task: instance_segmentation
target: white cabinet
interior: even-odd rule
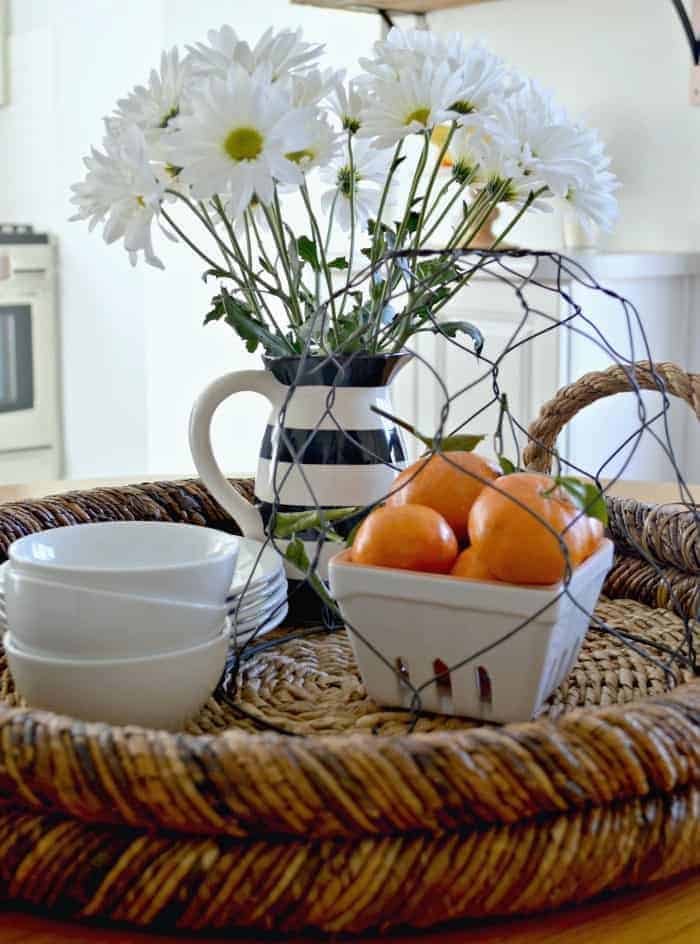
[[[673,361],[691,371],[700,371],[700,344],[694,324],[700,296],[700,256],[692,254],[584,254],[577,259],[602,287],[633,302],[645,331],[641,333],[633,309],[564,275],[559,284],[564,296],[556,290],[557,269],[549,257],[541,257],[535,274],[537,286],[526,280],[532,260],[509,262],[511,285],[502,282],[502,271],[481,271],[440,314],[441,319],[471,321],[481,330],[485,340],[482,360],[442,338],[422,334],[414,348],[420,357],[395,380],[395,410],[427,434],[434,434],[446,409],[444,429],[489,434],[483,450],[494,454],[492,437],[498,424],[499,406],[495,395],[505,393],[514,422],[504,426],[504,453],[515,460],[517,451],[514,436],[523,444],[524,432],[542,406],[559,388],[591,370],[603,369],[614,362],[613,350],[627,359],[644,360],[648,355],[646,343],[654,361]],[[674,478],[669,460],[649,430],[639,438],[634,435],[640,424],[637,399],[631,394],[605,399],[586,409],[566,429],[558,445],[562,458],[591,473],[620,474],[631,479],[666,480]],[[700,446],[697,422],[686,405],[673,403],[669,415],[669,426],[680,465],[689,480],[700,480]],[[644,393],[648,419],[660,411],[662,403],[659,393]],[[604,462],[631,436],[630,442],[603,468]],[[652,428],[662,435],[661,419]],[[421,445],[412,442],[413,456]],[[516,290],[530,309],[526,312]],[[498,367],[495,377],[490,361]]]

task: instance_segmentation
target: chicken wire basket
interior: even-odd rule
[[[326,625],[288,626],[233,648],[225,674],[207,706],[178,734],[82,722],[34,710],[21,701],[3,657],[0,678],[0,886],[4,898],[78,917],[195,930],[244,928],[288,934],[311,928],[331,933],[406,925],[426,927],[458,918],[531,912],[585,899],[602,891],[653,882],[700,865],[700,692],[695,657],[700,559],[697,510],[678,469],[679,504],[655,506],[605,495],[614,559],[597,606],[569,573],[562,585],[579,604],[567,654],[549,662],[528,712],[540,710],[536,721],[499,725],[486,723],[486,678],[478,679],[499,641],[433,658],[421,679],[406,676],[386,652],[352,618],[346,630],[329,603]],[[92,490],[0,506],[0,554],[21,535],[63,525],[105,520],[174,521],[238,532],[237,525],[197,481],[184,481]],[[555,396],[528,430],[528,444],[517,465],[545,473],[558,459],[554,446],[563,425],[590,402],[622,391],[659,390],[664,414],[673,395],[700,414],[700,378],[670,364],[616,357],[614,365],[581,378]],[[358,671],[362,644],[392,668],[391,683],[404,687],[401,706],[382,705],[366,688]],[[474,721],[451,712],[442,678],[465,669],[480,693]],[[567,677],[545,698],[569,666],[582,629],[586,635]],[[234,487],[250,498],[253,483],[236,480]],[[525,640],[534,611],[515,628]],[[490,364],[487,383],[498,383],[497,364]],[[654,417],[641,413],[640,428],[650,430]],[[312,559],[308,582],[319,589]],[[488,678],[500,687],[500,670]]]

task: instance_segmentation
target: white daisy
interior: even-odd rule
[[[556,195],[562,197],[573,187],[586,186],[592,182],[594,171],[585,132],[570,122],[563,110],[556,105],[551,95],[532,82],[526,82],[519,91],[499,102],[493,102],[492,109],[493,118],[487,122],[486,128],[504,148],[517,147],[520,153],[519,160],[524,173],[532,177],[533,185],[545,185]]]
[[[246,42],[240,39],[234,29],[226,24],[218,30],[212,30],[207,33],[208,44],[198,43],[194,46],[187,46],[194,75],[208,77],[216,74],[223,80],[232,64],[240,65],[251,74],[262,68],[268,69],[272,80],[276,81],[311,66],[323,52],[324,45],[303,42],[301,29],[294,31],[286,29],[277,33],[271,28],[267,30],[253,48]]]
[[[447,62],[453,70],[460,68],[466,57],[466,51],[462,35],[456,32],[441,36],[429,30],[403,30],[394,26],[389,32],[386,39],[374,42],[374,59],[360,58],[359,63],[365,71],[380,78],[391,76],[397,77],[401,70],[416,64],[422,65],[427,59],[436,65]]]
[[[330,68],[323,70],[315,68],[304,73],[294,74],[287,79],[287,86],[289,90],[292,103],[295,107],[307,107],[317,105],[333,91],[342,73]]]
[[[108,244],[122,238],[132,264],[136,264],[139,252],[143,252],[146,263],[163,269],[163,264],[153,251],[151,225],[160,208],[167,182],[158,177],[148,159],[146,142],[142,130],[133,124],[122,128],[120,136],[107,136],[103,141],[104,153],[93,148],[91,155],[83,160],[88,172],[83,182],[73,185],[71,202],[79,208],[72,220],[88,219],[90,231],[99,223],[104,222],[103,237]]]
[[[458,100],[461,90],[461,77],[452,73],[447,62],[435,67],[429,60],[416,68],[408,67],[401,70],[396,78],[376,78],[367,87],[368,105],[361,116],[361,126],[358,134],[364,137],[374,137],[374,147],[391,147],[408,135],[429,130],[439,124],[460,117],[450,106]]]
[[[618,216],[619,211],[617,199],[614,195],[615,191],[619,189],[620,183],[614,174],[607,169],[610,161],[602,154],[592,180],[588,185],[570,187],[565,198],[566,202],[573,210],[585,230],[590,233],[594,225],[605,231],[610,231]]]
[[[461,182],[469,180],[471,190],[476,193],[486,189],[494,196],[499,193],[499,202],[519,207],[528,199],[533,189],[533,180],[523,169],[520,162],[520,149],[517,142],[498,139],[486,133],[478,126],[457,129],[451,143],[450,151],[453,163],[452,174]],[[536,208],[546,210],[552,209],[539,198]]]
[[[254,194],[244,214],[240,214],[233,219],[233,226],[236,233],[240,238],[246,238],[247,232],[252,233],[252,222],[260,235],[266,237],[270,232],[269,222],[263,206]],[[233,218],[227,200],[223,200],[223,205],[227,218]],[[215,227],[224,226],[224,222],[217,213],[214,218]]]
[[[507,140],[503,141],[483,133],[479,127],[458,128],[450,144],[450,155],[453,163],[452,172],[460,183],[468,181],[473,191],[487,189],[495,196],[499,194],[499,202],[511,204],[516,207],[521,206],[526,202],[533,188],[533,179],[524,172],[519,160],[521,150],[516,142]],[[537,209],[548,209],[540,199]]]
[[[485,109],[491,96],[503,96],[507,93],[508,73],[504,62],[495,56],[480,42],[466,48],[461,34],[455,33],[440,36],[426,30],[401,30],[394,27],[389,33],[386,40],[375,43],[375,60],[360,59],[360,63],[367,73],[378,78],[398,79],[403,70],[421,68],[427,61],[436,67],[446,64],[452,74],[460,77],[459,90],[450,106],[461,114],[470,114]]]
[[[175,123],[179,133],[170,136],[168,148],[170,163],[182,168],[180,178],[197,199],[206,199],[218,194],[226,194],[233,217],[245,210],[254,194],[266,205],[273,199],[275,182],[286,184],[300,184],[302,176],[296,163],[284,156],[305,147],[301,130],[306,114],[304,110],[292,108],[288,97],[278,83],[272,84],[256,74],[251,76],[241,66],[233,66],[224,81],[213,76],[201,90],[191,94],[191,112],[179,116]]]
[[[189,63],[180,59],[177,47],[173,47],[171,51],[162,53],[160,71],[152,69],[147,86],[136,86],[127,97],[118,101],[114,117],[108,119],[108,130],[113,133],[119,133],[120,128],[126,124],[134,124],[143,130],[147,141],[152,147],[156,158],[161,157],[160,144],[162,137],[172,129],[171,122],[179,113],[182,106],[190,77]]]
[[[352,170],[347,152],[342,161],[322,172],[322,179],[333,186],[322,195],[322,210],[328,214],[334,204],[335,219],[345,232],[350,231],[352,216],[351,209],[354,202],[356,224],[364,231],[370,218],[376,218],[379,208],[382,192],[393,157],[393,151],[382,151],[370,146],[368,142],[354,138],[352,148]],[[385,212],[389,212],[392,205],[391,191],[385,204]],[[351,194],[354,175],[354,196]]]
[[[339,134],[333,130],[323,113],[310,114],[300,122],[297,132],[303,145],[296,150],[285,153],[285,157],[296,164],[305,174],[314,168],[327,165],[337,158],[340,147]]]
[[[459,97],[452,104],[452,109],[463,115],[473,115],[488,111],[493,98],[506,98],[509,91],[513,90],[513,83],[508,84],[509,76],[504,62],[492,54],[482,43],[476,43],[469,48],[463,58],[457,64],[450,55],[446,59],[453,70],[460,75],[462,87]]]
[[[335,83],[332,93],[329,97],[328,103],[331,109],[340,121],[342,128],[354,134],[359,130],[361,123],[361,114],[366,104],[357,82],[350,81],[347,85],[342,79]]]

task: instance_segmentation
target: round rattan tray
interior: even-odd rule
[[[537,722],[501,727],[477,727],[457,718],[421,717],[412,729],[409,716],[373,705],[361,687],[346,631],[298,633],[288,627],[243,663],[235,687],[230,677],[182,734],[83,723],[23,707],[2,658],[0,668],[0,886],[5,897],[79,916],[193,929],[245,927],[289,932],[311,927],[334,933],[403,924],[426,926],[458,917],[515,913],[553,907],[609,889],[655,881],[700,864],[700,684],[687,672],[670,692],[667,673],[643,656],[645,640],[675,649],[684,638],[683,616],[697,611],[700,544],[692,510],[610,500],[611,528],[619,553],[597,615],[640,640],[635,651],[611,636],[590,632],[576,666]],[[0,506],[0,554],[19,535],[68,523],[118,519],[171,520],[235,530],[233,523],[196,481],[104,489]],[[553,442],[562,423],[585,402],[623,387],[611,370],[584,378],[548,404],[533,430],[538,442]],[[668,365],[656,365],[669,388],[700,410],[700,381]],[[539,468],[546,464],[535,446],[528,459]]]

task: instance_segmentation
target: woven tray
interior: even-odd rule
[[[687,674],[672,692],[662,669],[608,635],[590,632],[575,668],[536,723],[479,728],[457,718],[421,717],[411,734],[407,714],[379,709],[364,693],[345,632],[299,634],[289,627],[243,664],[236,687],[230,677],[182,735],[83,723],[22,707],[0,657],[0,888],[6,897],[73,914],[161,927],[349,931],[406,923],[423,927],[454,918],[531,911],[583,899],[606,889],[651,882],[700,864],[700,684]],[[631,598],[639,579],[623,576],[634,557],[629,521],[647,524],[644,549],[697,584],[698,543],[694,516],[670,519],[677,511],[611,500],[611,525],[622,555],[608,582],[597,613],[611,626],[675,649],[685,628],[679,616],[663,604],[655,609]],[[182,521],[236,529],[196,481],[90,491],[0,507],[0,552],[20,534],[73,522],[125,519]],[[547,406],[532,433],[538,440],[554,442],[573,395],[581,406],[604,388],[619,389],[619,378],[611,372],[585,377]],[[657,365],[671,390],[700,407],[700,382],[668,365]],[[532,465],[546,465],[530,453]]]

